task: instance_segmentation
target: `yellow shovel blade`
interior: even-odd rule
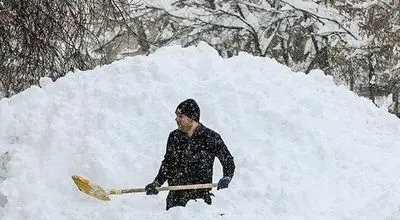
[[[83,177],[77,175],[73,175],[72,178],[75,183],[79,189],[80,190],[83,192],[96,198],[104,201],[108,201],[110,200],[109,193],[100,186],[92,183],[87,179]]]

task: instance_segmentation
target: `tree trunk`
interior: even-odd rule
[[[368,90],[369,98],[376,106],[375,99],[376,92],[375,90],[376,86],[375,85],[376,82],[372,83],[374,82],[372,81],[377,79],[374,79],[375,74],[375,70],[373,65],[372,54],[369,54],[368,57],[368,61],[367,59],[368,65]]]

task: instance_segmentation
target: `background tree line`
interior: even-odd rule
[[[318,68],[324,70],[325,74],[332,75],[336,83],[345,85],[352,91],[368,98],[377,105],[381,105],[380,98],[388,96],[392,99],[389,111],[400,117],[399,95],[400,90],[400,3],[396,0],[243,0],[176,0],[164,5],[160,1],[102,0],[9,0],[0,2],[0,90],[5,98],[17,93],[38,82],[41,77],[47,76],[55,80],[70,71],[90,69],[97,65],[107,64],[124,57],[140,54],[148,54],[160,47],[172,44],[179,44],[183,46],[195,45],[200,41],[205,41],[217,50],[222,57],[231,57],[242,51],[258,56],[273,58],[297,71],[301,71],[307,74],[313,69]]]

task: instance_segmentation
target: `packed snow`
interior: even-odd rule
[[[0,100],[0,218],[5,220],[46,219],[257,219],[279,220],[400,219],[400,121],[394,116],[376,107],[367,99],[359,97],[342,86],[336,86],[331,78],[316,70],[307,75],[295,72],[271,59],[256,57],[243,53],[229,59],[223,59],[208,45],[201,43],[196,47],[182,48],[178,46],[165,47],[148,56],[131,57],[88,71],[70,73],[54,82],[44,77],[40,82],[42,87],[34,86],[19,94]],[[167,192],[161,192],[156,196],[147,196],[143,193],[115,195],[106,203],[79,191],[70,177],[76,173],[107,189],[140,188],[153,181],[163,157],[169,132],[177,128],[174,111],[177,105],[186,98],[194,98],[201,107],[201,123],[219,133],[235,158],[236,173],[228,189],[214,190],[213,204],[209,207],[202,200],[190,201],[186,207],[177,207],[165,212],[165,199]],[[222,167],[217,159],[214,165],[214,183],[222,177]]]

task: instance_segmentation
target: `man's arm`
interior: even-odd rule
[[[224,142],[220,136],[220,135],[217,134],[215,137],[215,155],[220,161],[222,165],[223,169],[223,176],[232,178],[234,174],[235,168],[235,166],[234,159]]]
[[[170,167],[172,163],[171,161],[172,159],[172,135],[170,134],[168,138],[166,150],[166,152],[162,161],[157,175],[154,181],[156,181],[160,186],[167,180],[170,175]]]

